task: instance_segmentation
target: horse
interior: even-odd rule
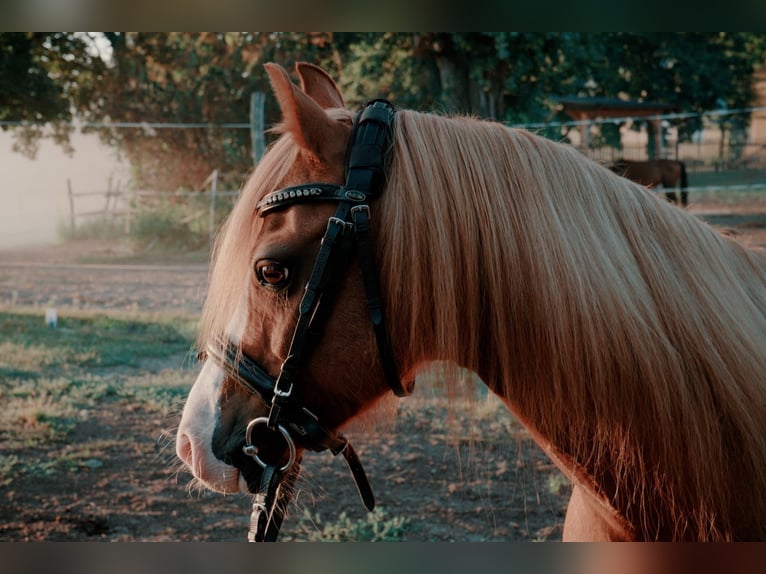
[[[203,365],[185,403],[176,438],[176,453],[200,484],[217,492],[254,492],[253,521],[264,540],[263,516],[279,500],[281,513],[306,450],[328,450],[346,456],[367,507],[374,503],[361,463],[341,432],[352,421],[409,392],[422,370],[440,364],[444,388],[454,398],[464,385],[466,368],[505,404],[573,485],[562,536],[565,541],[649,540],[690,541],[765,539],[766,531],[766,254],[721,234],[701,220],[562,144],[487,120],[381,107],[377,100],[357,115],[348,110],[335,81],[322,69],[307,63],[296,63],[297,85],[283,67],[270,63],[265,66],[282,115],[277,137],[249,178],[216,242],[199,334]]]
[[[609,167],[612,171],[642,185],[652,188],[661,184],[665,190],[672,189],[679,185],[681,204],[684,207],[688,206],[688,181],[685,163],[677,160],[661,159],[655,159],[644,161],[635,161],[620,159]],[[675,191],[665,191],[666,198],[672,203],[679,204]]]

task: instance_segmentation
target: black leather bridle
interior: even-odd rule
[[[263,469],[260,486],[256,488],[248,540],[253,541],[272,541],[276,539],[290,494],[281,488],[283,482],[294,481],[297,476],[296,443],[306,449],[318,452],[329,450],[335,455],[342,453],[349,466],[363,502],[369,511],[374,508],[374,495],[357,454],[344,436],[324,427],[314,414],[294,400],[293,391],[297,373],[306,363],[321,334],[322,328],[334,304],[340,280],[355,253],[361,270],[369,312],[386,380],[397,397],[409,394],[402,384],[384,319],[383,305],[370,234],[370,202],[379,197],[385,188],[393,137],[394,107],[386,100],[372,100],[356,116],[346,155],[346,181],[344,185],[310,183],[288,187],[268,194],[256,205],[260,216],[300,203],[335,202],[338,208],[329,220],[299,307],[299,315],[287,356],[276,379],[230,341],[218,341],[208,347],[207,354],[245,388],[271,406],[268,416],[254,419],[247,426],[243,451],[254,459]],[[286,463],[268,463],[259,458],[256,432],[261,437],[265,433],[278,434],[285,443],[289,454]]]

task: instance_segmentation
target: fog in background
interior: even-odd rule
[[[0,249],[48,244],[58,242],[59,225],[69,225],[70,211],[67,189],[67,178],[71,181],[73,192],[78,193],[107,190],[110,176],[113,180],[113,186],[120,182],[120,189],[125,189],[129,171],[126,165],[118,161],[114,151],[100,143],[96,135],[73,134],[71,142],[75,150],[71,157],[66,155],[59,146],[50,141],[42,141],[36,159],[30,159],[12,150],[13,136],[10,131],[0,131]],[[75,198],[75,212],[82,212],[102,209],[106,202],[106,197]]]

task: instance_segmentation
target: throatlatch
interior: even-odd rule
[[[354,449],[345,437],[322,426],[316,416],[294,400],[293,391],[296,375],[307,361],[319,338],[322,325],[334,305],[342,272],[356,253],[362,274],[368,308],[386,380],[395,394],[401,397],[410,394],[402,385],[385,322],[383,303],[370,235],[370,202],[379,197],[385,188],[393,136],[394,107],[386,100],[375,100],[366,105],[356,117],[346,156],[346,182],[344,186],[321,183],[311,183],[293,186],[270,193],[257,206],[260,216],[300,203],[333,201],[339,204],[329,221],[299,306],[299,315],[287,356],[276,379],[229,341],[220,341],[209,347],[208,352],[227,373],[270,405],[269,416],[256,418],[248,424],[243,451],[261,466],[263,473],[255,495],[249,537],[249,541],[275,541],[298,470],[296,459],[296,441],[303,448],[319,452],[329,450],[335,455],[343,453],[367,510],[374,509],[374,496],[365,472]],[[289,455],[286,463],[268,463],[260,459],[254,430],[261,425],[285,441]]]

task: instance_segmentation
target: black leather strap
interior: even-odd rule
[[[373,100],[365,106],[357,118],[351,138],[346,160],[346,188],[359,191],[365,194],[371,199],[377,198],[385,189],[387,182],[388,165],[392,143],[392,128],[395,110],[391,104],[384,100]]]
[[[267,405],[273,402],[276,379],[267,373],[261,366],[239,350],[237,346],[230,342],[219,341],[216,345],[208,345],[208,356],[216,362],[228,375],[233,377],[245,388],[262,399]],[[329,450],[337,456],[349,442],[342,434],[334,432],[321,425],[317,417],[307,409],[289,403],[281,418],[281,423],[288,428],[301,447],[316,452]]]
[[[366,293],[367,304],[370,317],[375,335],[384,375],[389,386],[398,397],[407,397],[411,393],[404,387],[394,357],[392,345],[386,326],[377,270],[374,265],[373,251],[370,235],[370,211],[367,205],[352,207],[352,218],[356,238],[357,252]]]
[[[374,495],[361,462],[356,452],[349,442],[342,452],[351,472],[353,477],[362,501],[367,510],[372,511],[375,505],[375,500]]]

